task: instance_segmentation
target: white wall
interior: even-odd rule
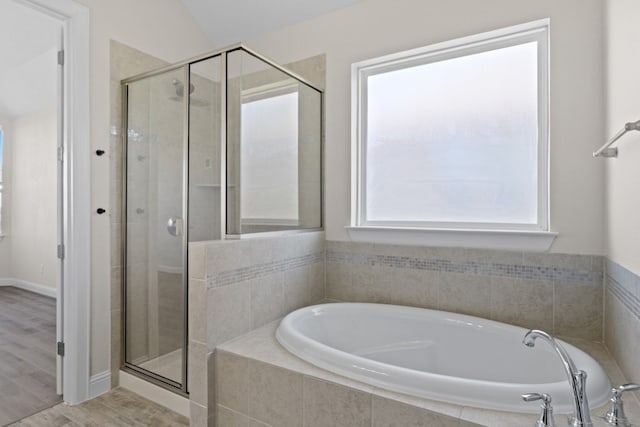
[[[0,240],[0,278],[7,278],[11,277],[10,271],[11,259],[10,245],[11,245],[10,237],[7,233],[10,227],[10,221],[11,213],[9,207],[11,194],[10,189],[7,185],[7,179],[10,175],[11,171],[11,165],[9,160],[11,155],[10,146],[11,120],[7,117],[0,116],[0,126],[2,126],[4,132],[3,141],[3,161],[4,187],[2,197],[3,197],[2,218],[2,227],[5,237]]]
[[[109,147],[110,110],[109,51],[109,39],[115,40],[170,62],[174,62],[213,49],[212,45],[179,0],[76,0],[90,9],[91,31],[91,138],[92,154],[97,148],[105,149]],[[107,208],[108,214],[113,214],[109,209],[109,158],[93,156],[91,166],[91,191],[93,216],[91,227],[91,272],[91,375],[102,372],[109,368],[109,305],[104,302],[110,299],[110,223],[108,215],[95,215],[95,210],[100,207]],[[120,333],[119,329],[112,333]]]
[[[15,118],[12,122],[9,136],[11,147],[11,173],[7,178],[11,193],[11,224],[9,229],[11,258],[10,277],[52,288],[56,287],[57,264],[56,239],[57,227],[57,183],[56,179],[57,115],[55,108],[48,108],[42,111]]]
[[[326,127],[326,231],[328,240],[349,240],[344,228],[349,223],[350,191],[350,65],[358,61],[416,47],[548,17],[551,21],[551,228],[560,233],[551,251],[586,254],[604,254],[604,217],[604,167],[602,162],[592,159],[591,152],[601,144],[604,138],[603,37],[603,2],[599,0],[543,0],[532,2],[515,2],[511,0],[403,0],[367,0],[350,7],[247,41],[248,45],[282,63],[322,53],[327,54]]]
[[[640,275],[640,249],[638,245],[640,241],[640,132],[633,132],[625,135],[617,144],[620,153],[617,159],[598,159],[607,166],[607,205],[606,219],[607,241],[607,254],[610,259],[635,273]],[[607,7],[607,121],[606,128],[608,137],[620,130],[626,122],[640,120],[640,102],[638,98],[640,91],[640,57],[634,54],[640,44],[640,31],[638,27],[640,16],[637,1],[631,0],[607,0]]]

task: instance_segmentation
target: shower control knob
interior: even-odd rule
[[[106,211],[106,210],[102,208],[99,208],[96,210],[97,214],[101,214],[100,215],[105,213]]]
[[[97,149],[99,150],[96,150],[96,154],[97,156],[101,156],[105,154],[105,151],[101,149]]]

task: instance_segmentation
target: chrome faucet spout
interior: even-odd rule
[[[547,342],[556,352],[563,364],[572,391],[574,411],[574,415],[569,424],[573,427],[592,427],[593,424],[591,420],[589,407],[586,390],[586,379],[587,375],[585,371],[578,370],[570,356],[566,351],[552,336],[545,332],[540,330],[531,330],[524,335],[523,344],[529,347],[534,347],[536,339],[540,338]]]

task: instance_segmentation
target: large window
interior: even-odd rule
[[[397,227],[481,230],[548,230],[548,58],[548,21],[532,23],[353,64],[354,183],[352,225],[356,227]]]
[[[4,187],[3,178],[3,155],[4,149],[3,138],[4,136],[2,127],[0,124],[0,239],[3,234],[3,226],[2,228],[3,223],[2,219],[3,203],[3,185]]]

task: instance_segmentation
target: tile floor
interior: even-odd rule
[[[70,406],[62,403],[45,410],[11,425],[13,427],[74,427],[99,426],[103,427],[146,426],[162,427],[185,426],[189,425],[188,419],[127,390],[120,388],[116,388],[105,394],[76,406]]]

